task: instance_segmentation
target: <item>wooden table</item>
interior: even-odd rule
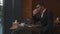
[[[13,23],[11,28],[9,29],[12,30],[11,34],[16,30],[19,28],[19,30],[21,30],[21,34],[23,31],[24,33],[30,32],[30,33],[33,33],[31,32],[33,29],[34,31],[38,29],[36,28],[38,25],[29,24],[29,25],[27,25],[26,27],[20,27],[20,24],[19,23]],[[21,28],[23,29],[21,30]],[[19,27],[20,27],[20,28]],[[25,31],[25,32],[24,31]]]
[[[19,27],[19,22],[15,23],[13,21],[12,27],[11,25],[10,29],[15,29]]]

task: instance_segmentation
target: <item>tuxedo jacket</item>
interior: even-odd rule
[[[52,11],[51,11],[47,9],[46,10],[44,13],[42,19],[41,17],[41,13],[39,13],[33,16],[34,24],[37,23],[35,24],[39,24],[40,23],[41,27],[44,29],[52,28],[53,24],[53,15]],[[39,23],[38,23],[38,22],[39,22]]]

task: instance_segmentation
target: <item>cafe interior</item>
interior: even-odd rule
[[[53,12],[54,16],[53,20],[54,18],[53,22],[54,22],[53,26],[54,24],[54,32],[53,30],[54,34],[60,34],[60,0],[2,0],[4,1],[3,4],[4,2],[3,7],[4,14],[3,19],[3,34],[32,34],[32,32],[31,30],[35,31],[37,28],[35,26],[39,26],[38,25],[34,25],[34,26],[35,27],[30,27],[31,26],[27,25],[28,27],[25,27],[25,24],[26,22],[29,23],[33,21],[28,19],[32,19],[33,10],[35,9],[35,5],[40,2],[43,2],[46,6],[48,8]],[[33,33],[36,34],[34,31]],[[19,31],[18,32],[18,33],[15,32]],[[30,25],[31,25],[31,24],[30,23]],[[37,30],[37,32],[38,32],[38,31]],[[43,33],[44,33],[44,32],[43,31]]]

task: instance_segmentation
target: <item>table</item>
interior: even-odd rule
[[[54,23],[56,24],[60,24],[60,21],[59,20],[55,20]]]
[[[60,34],[60,21],[58,20],[56,20],[54,21],[55,25],[55,34]]]
[[[13,21],[12,27],[11,25],[10,29],[15,29],[19,27],[19,22],[15,23]]]
[[[12,30],[11,34],[13,34],[13,32],[21,30],[19,31],[26,33],[27,34],[28,31],[28,34],[30,33],[31,34],[33,33],[31,31],[33,30],[34,31],[38,30],[38,26],[40,25],[28,24],[27,26],[27,23],[25,27],[20,27],[20,24],[18,23],[13,23],[11,28],[10,29]],[[24,32],[24,31],[25,31],[26,32]]]

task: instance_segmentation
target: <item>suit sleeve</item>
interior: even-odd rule
[[[53,27],[53,13],[52,12],[48,12],[48,18],[47,16],[48,20],[47,18],[48,27],[51,28]]]
[[[33,16],[34,23],[38,22],[40,20],[38,15],[34,15],[36,16]]]

